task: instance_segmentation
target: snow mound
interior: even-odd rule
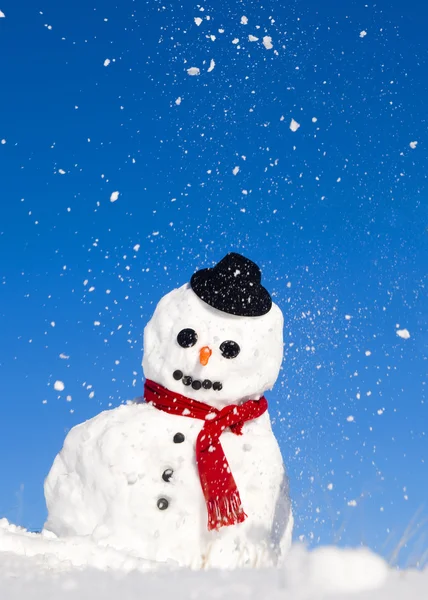
[[[364,548],[356,550],[344,549],[339,551],[336,547],[321,547],[310,553],[296,547],[286,562],[289,577],[296,589],[305,589],[305,582],[310,582],[310,588],[321,590],[325,593],[347,593],[363,591],[380,588],[387,578],[387,567],[383,559]]]
[[[71,430],[67,436],[62,450],[55,460],[44,486],[49,516],[44,528],[59,537],[86,536],[95,543],[105,547],[109,546],[137,557],[159,562],[172,561],[183,567],[202,568],[231,568],[245,566],[274,566],[290,546],[293,522],[288,493],[288,485],[279,448],[273,435],[267,413],[244,425],[243,436],[226,431],[221,435],[221,442],[240,492],[247,520],[231,527],[223,527],[218,531],[207,531],[207,511],[195,460],[195,440],[203,424],[200,420],[168,414],[146,403],[126,405],[103,413]]]
[[[428,586],[428,572],[407,571],[399,572],[389,569],[383,560],[366,549],[344,550],[333,547],[325,547],[309,552],[300,546],[293,546],[284,564],[280,568],[226,571],[192,571],[187,569],[173,568],[172,564],[150,563],[125,552],[102,546],[85,537],[61,539],[44,534],[33,534],[10,524],[4,519],[0,521],[0,599],[5,600],[58,600],[64,598],[68,600],[88,600],[95,597],[105,600],[153,598],[160,600],[181,600],[204,597],[228,600],[247,600],[251,598],[268,598],[272,600],[404,600],[424,600]]]
[[[6,559],[17,559],[17,557],[24,557],[31,560],[32,567],[39,570],[58,573],[86,568],[105,570],[111,569],[125,573],[136,570],[144,572],[160,566],[134,556],[130,553],[123,553],[113,548],[100,545],[88,537],[79,537],[59,538],[47,531],[43,531],[41,534],[31,533],[22,528],[8,523],[7,519],[0,519],[0,573],[4,574]],[[2,600],[4,596],[0,594]]]

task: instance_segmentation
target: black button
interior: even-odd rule
[[[181,433],[179,432],[174,435],[173,440],[174,443],[180,443],[184,442],[185,438],[185,436]]]
[[[194,390],[198,390],[201,389],[202,385],[200,381],[196,380],[192,382],[192,387]]]
[[[178,370],[177,370],[173,372],[173,378],[178,381],[179,380],[183,377],[183,375],[182,371]]]
[[[202,382],[203,389],[211,389],[212,385],[212,382],[210,380],[206,379]]]
[[[216,391],[220,391],[222,388],[223,387],[221,383],[219,382],[214,382],[213,385],[213,389]]]
[[[165,498],[159,498],[157,502],[157,506],[159,510],[165,510],[168,508],[169,504],[168,500]]]
[[[184,376],[182,379],[183,384],[187,386],[191,385],[192,383],[192,377],[190,376]]]
[[[162,479],[166,482],[169,482],[173,474],[173,470],[169,468],[165,470],[162,475]]]

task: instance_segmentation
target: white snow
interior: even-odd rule
[[[59,174],[64,175],[66,174],[66,171],[62,169],[59,169],[58,172]]]
[[[120,192],[118,191],[113,191],[110,197],[110,202],[112,202],[112,203],[117,201],[119,197]]]
[[[59,380],[56,380],[54,383],[54,389],[57,391],[63,391],[65,388],[65,386],[63,382]]]
[[[300,124],[292,118],[290,123],[289,127],[292,132],[296,132],[300,127]]]
[[[177,97],[177,100],[176,98],[175,103],[176,105],[180,105],[182,101],[182,98],[181,97]]]
[[[216,64],[214,60],[215,59],[211,59],[209,68],[208,68],[207,72],[211,72],[215,68],[215,64]]]
[[[235,175],[235,177],[238,173],[240,169],[240,167],[239,166],[235,166],[232,171],[233,175]]]
[[[363,30],[362,30],[359,35],[360,38],[364,38],[367,34],[367,31]]]
[[[418,141],[411,141],[409,144],[410,148],[412,149],[416,149],[417,145],[418,145]]]
[[[125,549],[117,550],[97,543],[91,538],[63,538],[31,533],[11,525],[4,518],[0,523],[0,597],[4,600],[49,600],[53,599],[84,600],[90,598],[138,600],[146,598],[185,600],[192,598],[209,597],[218,600],[248,600],[252,598],[268,598],[272,600],[412,600],[425,600],[428,586],[428,570],[421,572],[415,570],[399,571],[389,568],[383,560],[365,548],[344,550],[333,547],[322,547],[308,553],[301,545],[294,545],[284,564],[276,568],[227,571],[208,570],[196,571],[178,568],[173,564],[156,564],[137,557]]]
[[[273,48],[272,39],[270,36],[264,36],[263,39],[263,44],[266,49],[268,49],[268,50]]]
[[[200,69],[197,67],[190,67],[187,71],[188,75],[192,76],[196,76],[200,74]]]
[[[241,18],[240,23],[244,25],[248,24],[248,19],[244,14]]]
[[[200,26],[203,20],[203,19],[199,17],[195,17],[194,20],[194,21],[197,26]]]
[[[0,18],[5,18],[5,14],[0,10]]]
[[[103,61],[105,62],[103,63],[106,68],[109,64],[110,66],[111,60],[107,58]]]
[[[408,339],[411,337],[410,333],[407,329],[403,328],[405,329],[400,329],[396,330],[396,335],[403,339]]]
[[[226,430],[221,436],[221,444],[238,487],[243,506],[248,517],[243,523],[213,531],[207,530],[207,512],[195,461],[195,442],[204,421],[182,416],[172,415],[145,404],[132,404],[107,411],[72,429],[66,437],[62,451],[56,458],[45,483],[45,491],[48,513],[45,529],[63,538],[86,536],[94,544],[125,552],[136,558],[160,562],[171,561],[179,566],[196,568],[213,567],[218,568],[274,566],[289,548],[293,521],[291,516],[287,482],[279,448],[273,435],[267,413],[245,424],[242,437]],[[166,482],[161,476],[166,469],[173,469],[172,479]],[[184,435],[184,443],[174,443],[173,438],[178,431]],[[166,510],[159,510],[157,502],[160,498],[168,502]]]
[[[250,34],[248,37],[248,38],[250,42],[255,42],[259,40],[259,38],[255,36]]]
[[[2,145],[5,145],[7,143],[6,140],[7,139],[2,139],[1,142]]]

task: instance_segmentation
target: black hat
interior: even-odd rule
[[[193,290],[199,298],[211,306],[219,310],[233,315],[255,317],[268,313],[272,305],[272,300],[269,293],[261,284],[261,270],[254,262],[237,253],[231,253],[227,254],[219,263],[212,268],[203,269],[193,274],[190,284]]]

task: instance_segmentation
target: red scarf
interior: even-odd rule
[[[146,380],[144,390],[144,399],[157,408],[171,414],[200,419],[205,421],[196,441],[196,459],[200,480],[206,503],[208,514],[208,530],[218,529],[223,526],[243,522],[247,516],[244,512],[238,490],[220,441],[221,435],[227,427],[236,435],[242,435],[242,429],[245,422],[261,416],[267,409],[267,400],[263,397],[258,400],[250,400],[240,405],[229,405],[220,410],[206,404],[173,392],[150,380]]]

